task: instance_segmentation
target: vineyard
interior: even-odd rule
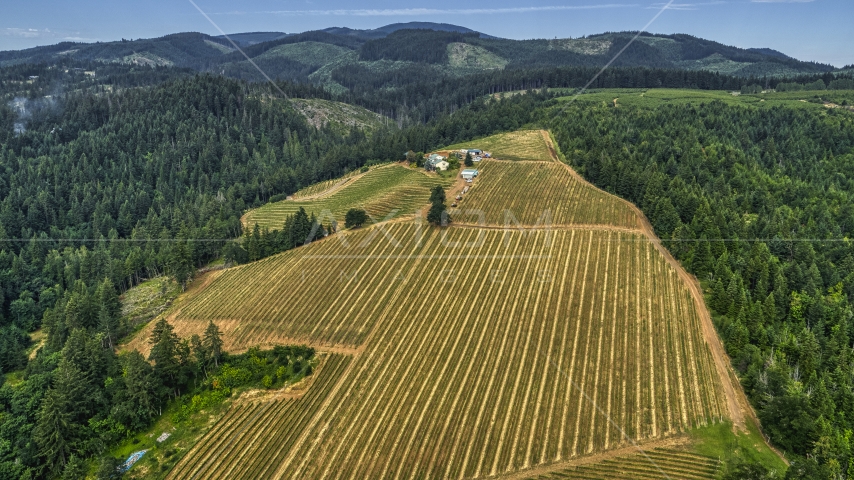
[[[459,203],[459,208],[455,213],[454,220],[460,223],[473,223],[484,222],[488,225],[514,226],[517,222],[522,225],[570,225],[574,224],[605,225],[629,229],[639,229],[637,214],[625,203],[608,194],[576,179],[564,165],[556,162],[525,163],[491,160],[483,160],[478,167],[480,174],[469,191]]]
[[[346,184],[341,188],[313,200],[286,200],[265,205],[248,213],[244,218],[244,225],[252,225],[256,223],[263,228],[277,229],[281,228],[287,216],[296,213],[301,206],[309,213],[319,216],[325,225],[332,220],[326,216],[331,214],[343,227],[345,213],[351,208],[362,208],[377,221],[400,215],[414,213],[429,200],[429,189],[437,184],[450,185],[450,180],[429,175],[422,171],[408,168],[397,163],[373,169],[361,176],[350,181],[342,179]],[[298,196],[303,196],[321,194],[339,181],[330,181],[318,187],[311,187],[298,192]]]
[[[236,403],[203,440],[190,449],[173,469],[167,478],[269,478],[264,473],[265,468],[276,464],[270,462],[293,446],[286,442],[269,442],[264,439],[290,439],[309,421],[348,365],[350,358],[342,355],[327,355],[321,367],[315,374],[319,377],[303,397]],[[253,459],[250,466],[244,463],[244,459]]]
[[[605,460],[601,462],[564,469],[549,474],[529,477],[529,480],[541,480],[559,478],[570,480],[633,480],[647,478],[653,479],[668,478],[713,479],[717,478],[721,470],[720,460],[680,450],[657,448],[637,454]]]
[[[450,151],[465,148],[476,148],[491,153],[492,157],[497,159],[522,161],[529,160],[537,161],[548,160],[552,158],[547,140],[548,132],[540,130],[523,130],[512,132],[504,133],[491,136],[478,140],[448,146],[442,151]]]
[[[365,350],[353,360],[346,384],[306,426],[276,439],[295,447],[279,460],[275,477],[320,477],[334,473],[355,478],[429,476],[467,477],[499,474],[625,445],[623,434],[605,419],[607,414],[634,439],[659,438],[722,419],[726,408],[690,293],[676,274],[643,235],[623,232],[582,230],[515,232],[469,229],[435,230],[402,221],[347,235],[348,246],[334,239],[224,272],[182,310],[176,321],[181,337],[203,330],[208,318],[220,324],[232,349],[285,340],[354,346],[364,343]],[[248,453],[242,462],[252,466],[267,462]],[[267,422],[252,421],[237,430],[266,427]],[[377,228],[384,227],[387,233],[365,242]],[[439,296],[424,294],[424,286],[438,287]]]
[[[294,193],[291,197],[292,200],[301,200],[307,197],[322,197],[324,193],[329,191],[334,188],[342,187],[352,180],[356,176],[360,173],[357,171],[353,171],[341,177],[317,183],[304,188]]]
[[[715,461],[689,452],[653,450],[648,457],[625,453],[591,463],[590,457],[648,442],[660,443],[694,429],[729,422],[732,405],[704,331],[704,323],[692,290],[650,238],[631,206],[584,183],[551,156],[543,161],[482,161],[481,175],[462,201],[461,210],[481,208],[492,225],[503,225],[503,209],[510,209],[524,228],[431,227],[414,219],[400,219],[336,234],[307,246],[217,273],[168,316],[182,338],[202,333],[211,319],[222,329],[227,350],[238,351],[257,346],[303,342],[327,353],[327,363],[303,398],[240,404],[171,471],[171,478],[475,478],[522,474],[530,468],[567,478],[714,478],[720,466]],[[379,190],[399,192],[384,208],[400,207],[402,185],[435,182],[424,174],[395,165],[375,169],[309,204],[337,211],[354,198],[368,199]],[[545,209],[552,211],[554,228],[533,228]],[[278,215],[300,202],[290,201],[264,207]],[[427,187],[421,186],[423,197],[403,207],[411,211],[426,202]],[[252,213],[260,219],[263,208]]]

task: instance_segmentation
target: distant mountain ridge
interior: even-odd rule
[[[367,39],[374,39],[383,38],[394,32],[405,29],[428,30],[462,33],[477,34],[482,38],[498,38],[464,27],[452,24],[428,22],[408,22],[406,23],[396,23],[373,29],[364,30],[352,29],[345,27],[332,27],[321,30],[329,33],[339,35],[345,35],[354,36]]]
[[[793,58],[783,53],[773,49],[767,48],[749,48],[746,50],[753,52],[785,59],[793,59]]]
[[[270,41],[278,40],[289,35],[289,34],[282,32],[248,32],[246,33],[242,33],[228,34],[228,38],[229,38],[240,46],[243,47],[265,42]],[[215,38],[226,40],[225,36],[220,35]]]
[[[353,29],[346,27],[329,27],[318,31],[335,35],[356,37],[367,40],[382,38],[396,31],[404,29],[417,29],[463,33],[477,33],[483,38],[498,38],[475,31],[465,27],[450,24],[427,22],[408,22],[391,24],[374,29]],[[254,45],[260,43],[277,40],[298,34],[279,32],[248,32],[244,33],[227,34],[229,38],[241,47]],[[220,35],[216,37],[225,40],[225,36]]]
[[[339,93],[348,90],[353,83],[348,79],[374,77],[384,89],[399,86],[402,72],[411,72],[407,76],[452,77],[494,70],[573,66],[602,67],[614,57],[613,67],[644,67],[693,71],[702,70],[743,77],[784,77],[840,71],[829,65],[800,61],[771,48],[742,49],[684,34],[667,35],[643,33],[627,47],[637,32],[610,32],[578,38],[515,40],[497,38],[459,25],[425,22],[409,22],[362,30],[340,27],[297,33],[273,32],[245,32],[227,35],[271,77],[315,84]],[[0,53],[0,66],[28,63],[50,63],[63,59],[156,66],[180,67],[250,80],[264,79],[226,37],[191,32],[141,40],[91,43],[64,42],[54,45]]]

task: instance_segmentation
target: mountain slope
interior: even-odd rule
[[[440,77],[465,75],[487,70],[574,66],[602,67],[616,57],[613,66],[660,68],[693,71],[701,70],[742,77],[791,76],[826,73],[835,70],[832,66],[797,60],[770,48],[743,49],[683,34],[664,35],[644,33],[628,46],[636,32],[612,32],[580,38],[525,40],[512,40],[493,37],[461,26],[424,22],[389,24],[376,29],[364,30],[336,27],[296,34],[277,32],[236,33],[229,36],[272,77],[297,81],[312,81],[338,91],[346,88],[334,82],[336,74],[354,66],[383,73],[419,69],[421,74]],[[0,66],[20,63],[49,62],[64,58],[80,60],[183,67],[254,80],[264,79],[225,38],[196,33],[181,33],[153,39],[86,44],[66,43],[18,51],[0,52]],[[400,62],[390,66],[371,64],[382,61]],[[331,49],[316,44],[327,44],[338,48]],[[343,55],[348,49],[357,55]],[[301,47],[282,47],[299,43]],[[410,78],[417,75],[401,75]]]

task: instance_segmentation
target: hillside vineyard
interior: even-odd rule
[[[483,246],[460,251],[442,246],[444,232],[425,231],[421,249],[410,246],[405,256],[383,239],[368,251],[369,258],[341,259],[348,251],[335,239],[222,274],[177,320],[182,337],[211,318],[219,319],[232,349],[287,338],[316,344],[365,346],[334,396],[315,413],[315,421],[274,441],[295,444],[287,459],[263,475],[322,477],[328,466],[353,478],[386,475],[400,477],[429,472],[458,478],[501,473],[620,446],[627,440],[605,417],[610,416],[633,438],[654,438],[719,420],[725,408],[689,291],[646,239],[636,234],[575,230],[554,231],[551,246],[546,243],[547,232],[513,233],[458,228],[445,240],[464,244],[484,235]],[[395,238],[414,238],[417,226],[402,224],[389,228]],[[241,448],[222,453],[250,466],[262,458],[244,458]],[[349,276],[298,275],[302,268],[320,272],[358,272]],[[262,428],[275,418],[244,424],[232,430]],[[361,232],[349,241],[356,245],[370,232]],[[190,454],[183,462],[197,462]]]
[[[197,451],[216,450],[214,462],[190,451],[171,473],[173,479],[192,472],[210,478],[473,478],[506,474],[631,445],[629,438],[641,442],[664,438],[728,419],[726,401],[690,290],[637,225],[639,221],[625,203],[578,181],[574,191],[612,203],[603,212],[619,212],[618,228],[606,214],[598,225],[595,217],[546,228],[497,229],[460,226],[437,229],[407,218],[335,236],[289,252],[222,272],[178,313],[173,321],[180,336],[190,336],[213,319],[224,331],[227,348],[238,351],[257,344],[304,343],[353,359],[332,388],[323,379],[309,389],[325,388],[325,399],[303,406],[298,421],[284,406],[264,405],[230,414],[225,421],[236,443],[257,441],[268,447],[226,448],[216,429],[201,440]],[[557,168],[569,170],[555,162],[518,162],[513,169]],[[510,188],[513,176],[495,174],[496,188]],[[477,179],[487,188],[489,175]],[[558,175],[569,186],[575,179]],[[299,428],[281,426],[297,420]]]
[[[301,191],[295,201],[283,201],[267,204],[248,213],[244,218],[244,222],[248,227],[257,224],[263,228],[280,229],[288,216],[295,214],[301,206],[311,214],[315,214],[325,224],[333,219],[343,226],[346,211],[355,206],[362,207],[375,221],[381,221],[398,215],[414,213],[428,201],[430,187],[437,183],[436,178],[430,178],[421,172],[411,170],[396,164],[391,164],[373,169],[363,174],[329,183],[327,188],[323,190],[309,188]],[[451,182],[445,179],[442,183],[447,186]],[[310,197],[314,200],[308,201],[303,197]]]

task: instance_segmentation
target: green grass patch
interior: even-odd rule
[[[485,70],[503,69],[509,61],[489,51],[482,47],[460,42],[455,42],[447,45],[448,62],[451,69],[457,71],[456,73],[473,73]]]
[[[734,433],[730,421],[693,429],[688,432],[693,442],[692,450],[699,454],[719,459],[726,465],[734,465],[742,462],[762,464],[781,477],[788,468],[780,457],[768,447],[754,423],[747,421],[748,433]]]
[[[17,370],[19,371],[14,371],[4,374],[4,381],[8,384],[13,387],[20,385],[24,381],[24,377],[25,371],[23,370]]]
[[[675,62],[680,67],[691,70],[705,70],[727,75],[732,75],[741,70],[753,64],[745,62],[737,62],[726,58],[722,55],[718,54],[713,54],[705,58],[696,60],[679,61]]]
[[[331,216],[339,223],[339,229],[343,227],[345,213],[352,208],[361,208],[377,221],[413,213],[427,205],[431,188],[438,184],[449,186],[452,182],[452,178],[445,178],[416,169],[408,168],[400,164],[392,164],[373,169],[327,196],[313,200],[287,200],[268,204],[248,212],[244,219],[246,225],[251,226],[257,223],[261,228],[281,229],[287,216],[292,215],[302,207],[310,214],[315,214],[324,225],[328,225]]]
[[[817,110],[825,110],[824,101],[829,101],[840,104],[845,100],[849,104],[854,104],[854,92],[839,91],[770,92],[762,94],[735,94],[729,91],[691,90],[687,89],[602,89],[589,91],[577,97],[575,102],[584,105],[614,108],[616,98],[616,108],[655,108],[659,106],[670,104],[685,105],[689,104],[697,105],[720,101],[728,105],[762,108],[771,108],[779,106]],[[568,96],[557,99],[561,103],[570,101],[573,97]]]

